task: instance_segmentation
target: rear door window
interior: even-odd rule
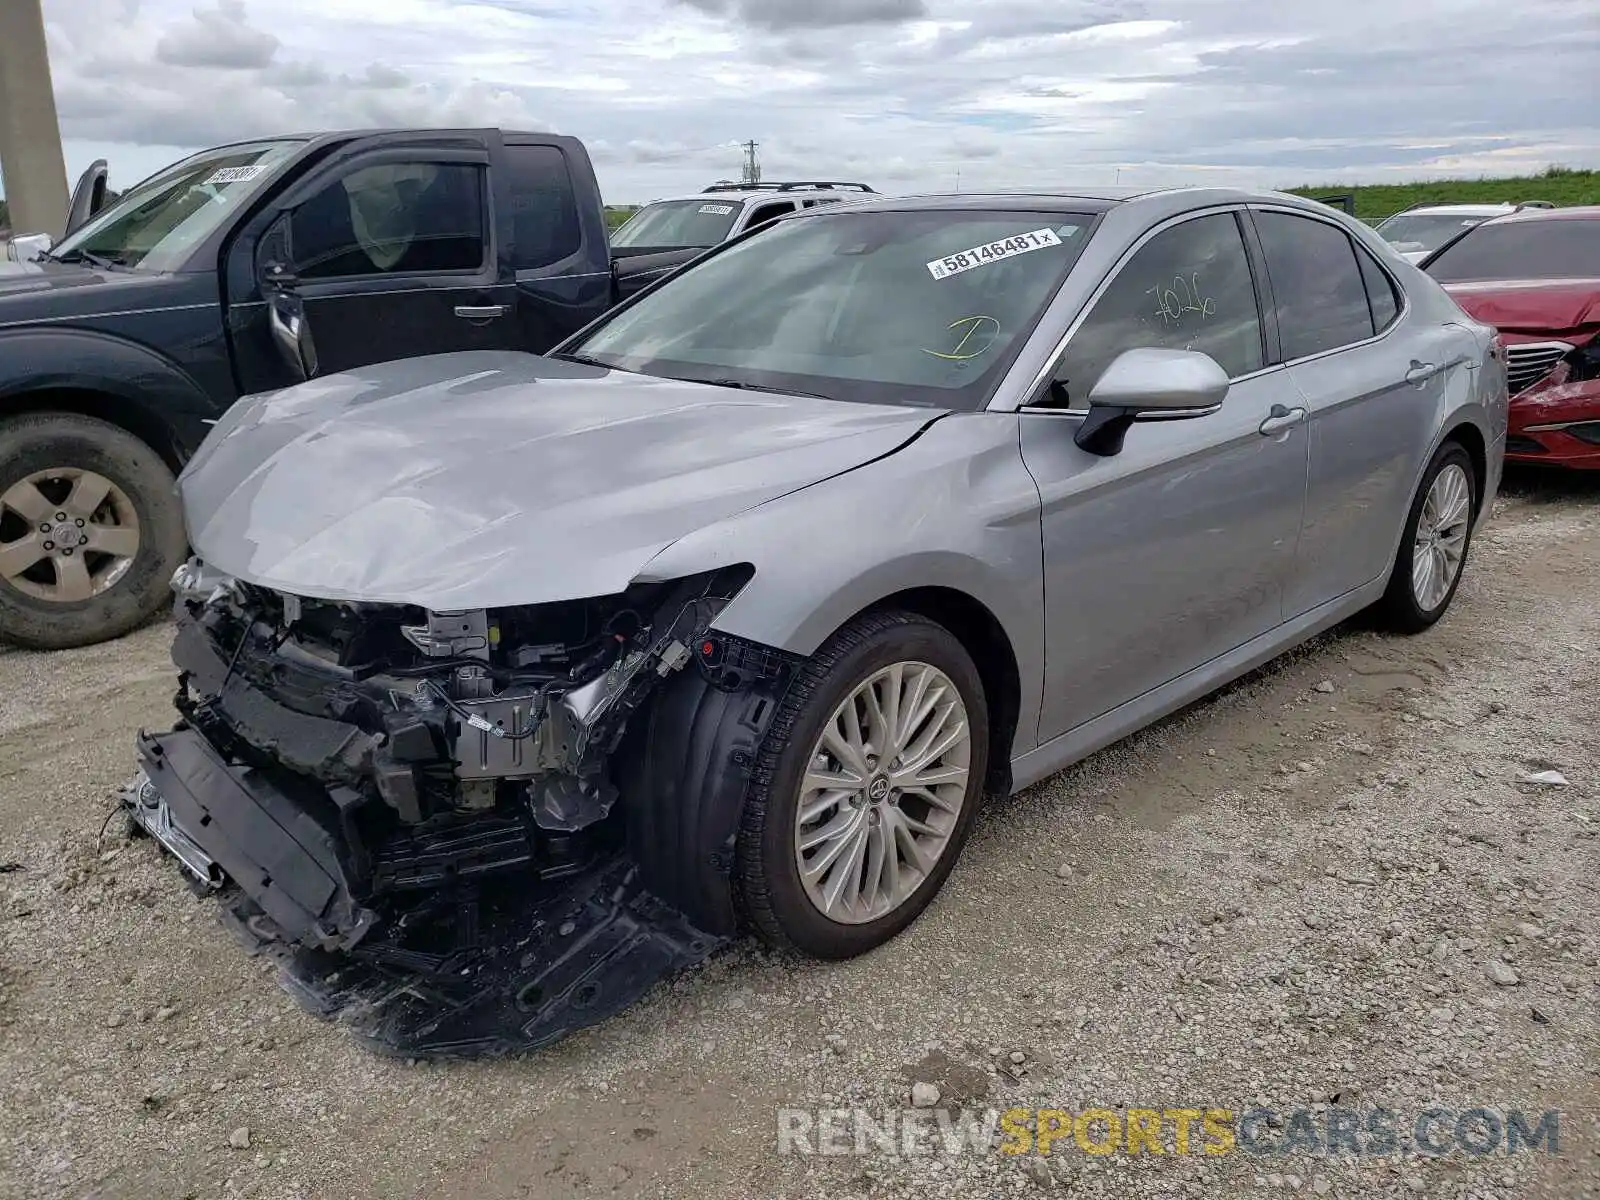
[[[1352,241],[1344,230],[1329,222],[1279,211],[1257,211],[1253,216],[1263,247],[1277,311],[1284,360],[1292,360],[1317,354],[1371,338],[1375,331],[1365,283]]]
[[[576,254],[581,245],[581,231],[571,175],[564,153],[555,146],[509,145],[504,147],[504,159],[510,178],[514,259],[517,269],[530,269],[546,266]]]

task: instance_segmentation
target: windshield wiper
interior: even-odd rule
[[[626,373],[640,373],[581,353],[562,352],[548,354],[547,357],[558,360],[593,366],[612,371],[618,371]]]
[[[828,400],[834,398],[817,393],[792,388],[768,386],[735,379],[719,378],[720,379],[688,380],[714,386],[782,395],[800,396]]]
[[[98,255],[79,248],[75,248],[60,255],[51,253],[47,256],[53,261],[64,264],[85,263],[104,270],[124,268],[125,264],[104,256]]]

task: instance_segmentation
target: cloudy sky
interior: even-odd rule
[[[862,178],[887,191],[950,190],[1044,184],[1172,182],[1190,177],[1271,185],[1515,173],[1554,162],[1600,167],[1600,2],[1592,0],[701,0],[43,0],[70,173],[99,156],[110,160],[113,186],[125,186],[192,148],[258,134],[342,126],[463,124],[552,129],[587,140],[609,202],[639,202],[739,173],[739,141],[756,138],[765,175]]]

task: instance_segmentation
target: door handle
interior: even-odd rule
[[[467,305],[459,305],[454,308],[454,315],[460,318],[468,320],[492,320],[505,314],[509,307],[505,305],[471,306]]]
[[[1260,434],[1267,436],[1289,429],[1305,420],[1308,411],[1302,407],[1288,408],[1281,404],[1273,404],[1268,415],[1257,428]]]
[[[1435,364],[1422,362],[1413,359],[1405,377],[1406,381],[1415,386],[1419,386],[1431,379],[1438,373],[1439,369]]]

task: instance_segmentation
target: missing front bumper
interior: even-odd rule
[[[308,1012],[343,1024],[373,1050],[406,1057],[498,1057],[532,1050],[617,1013],[669,975],[703,960],[726,940],[704,932],[641,887],[637,865],[620,853],[556,882],[514,873],[371,902],[356,893],[337,830],[255,770],[230,764],[194,729],[181,729],[139,738],[142,773],[120,793],[132,821],[174,855],[191,878],[219,894],[225,917],[250,952],[278,960],[281,984]]]

